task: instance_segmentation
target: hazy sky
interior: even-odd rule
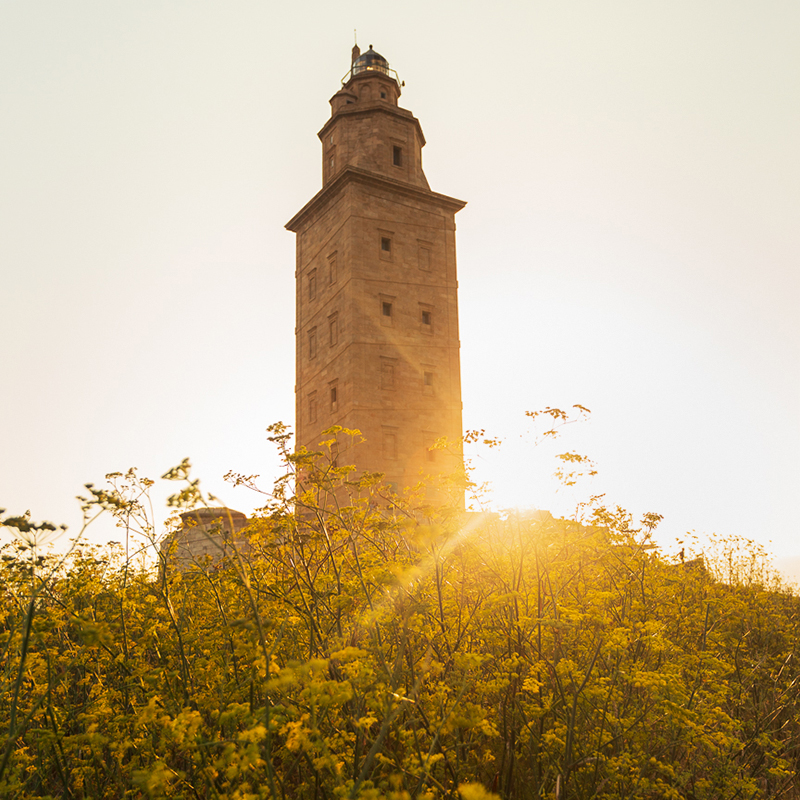
[[[496,480],[498,502],[565,511],[578,495],[553,495],[551,449],[536,447],[524,411],[579,403],[592,409],[591,422],[571,428],[562,446],[592,455],[601,474],[584,488],[634,512],[659,511],[666,539],[690,530],[751,537],[767,544],[800,577],[800,539],[794,528],[800,473],[800,272],[800,3],[728,0],[376,3],[178,2],[7,1],[0,5],[0,368],[0,507],[77,527],[82,483],[131,466],[154,478],[188,455],[205,485],[231,506],[249,512],[260,500],[221,481],[226,470],[261,474],[267,487],[278,466],[265,426],[294,418],[294,241],[283,226],[321,186],[321,153],[316,134],[329,116],[328,101],[348,68],[354,27],[363,50],[372,42],[407,82],[400,102],[420,119],[427,139],[422,161],[432,189],[470,202],[457,217],[464,423],[508,438],[504,448],[478,458],[479,476]],[[92,533],[98,541],[118,536],[107,523]]]

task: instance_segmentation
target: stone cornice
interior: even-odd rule
[[[373,173],[353,166],[346,166],[339,174],[316,194],[284,227],[290,231],[298,232],[306,220],[318,212],[338,195],[349,183],[359,183],[388,190],[393,193],[442,207],[455,214],[466,206],[467,202],[458,199]]]

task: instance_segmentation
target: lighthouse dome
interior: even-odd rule
[[[352,65],[352,76],[369,71],[376,71],[385,74],[390,74],[389,62],[380,54],[373,49],[371,44],[369,49],[355,59]]]

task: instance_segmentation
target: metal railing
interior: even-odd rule
[[[377,63],[371,64],[362,64],[357,66],[353,65],[349,71],[345,74],[341,80],[343,86],[358,74],[362,74],[368,72],[376,72],[386,75],[394,80],[398,85],[402,85],[398,75],[396,71],[388,67]]]

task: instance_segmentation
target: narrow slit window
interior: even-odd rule
[[[388,295],[380,295],[379,300],[380,304],[379,309],[379,316],[381,326],[391,327],[394,326],[394,318],[395,310],[394,305],[395,297]]]
[[[398,146],[393,146],[393,165],[400,167],[403,165],[403,157],[402,148]]]
[[[381,365],[381,388],[391,390],[395,388],[395,366],[393,362],[387,359],[383,359]]]
[[[433,372],[428,372],[424,372],[423,381],[424,386],[428,387],[432,387],[434,382],[434,377]]]
[[[423,309],[421,313],[422,317],[422,324],[428,326],[432,325],[432,311]]]
[[[381,250],[386,253],[391,253],[391,248],[392,242],[390,238],[386,237],[381,237]]]
[[[420,247],[418,253],[418,258],[419,268],[424,271],[430,271],[431,261],[431,252],[429,248],[425,247]]]
[[[316,422],[317,416],[317,400],[316,393],[312,393],[309,397],[308,406],[309,417],[309,421],[312,423]]]
[[[389,459],[397,459],[397,435],[395,431],[390,431],[384,430],[383,435],[383,457]]]
[[[436,462],[436,437],[433,435],[426,435],[424,445],[426,453],[426,460],[429,462]]]
[[[311,359],[315,358],[317,349],[317,336],[316,327],[310,330],[308,334],[308,346],[309,358]]]
[[[308,280],[308,294],[309,300],[315,299],[317,291],[316,280],[316,268],[309,273]]]
[[[338,313],[334,313],[329,318],[329,342],[330,346],[335,346],[338,342]]]

